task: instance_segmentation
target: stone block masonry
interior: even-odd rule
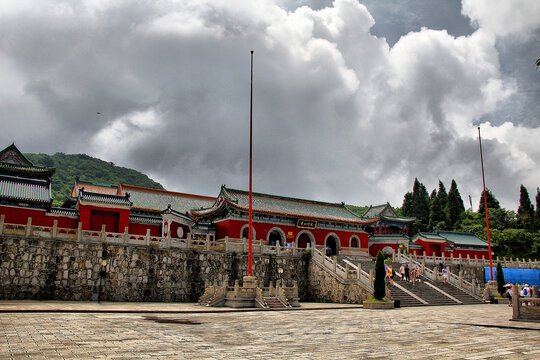
[[[49,239],[11,235],[0,235],[0,299],[12,299],[61,300],[70,301],[75,300],[96,301],[101,290],[101,300],[106,301],[185,302],[196,302],[204,291],[204,280],[232,283],[247,274],[247,254],[209,251],[199,251],[191,249],[165,248],[149,245],[124,245],[57,239]],[[297,280],[301,300],[306,300],[312,297],[309,293],[308,268],[300,256],[262,255],[253,255],[254,273],[266,285],[279,278]]]

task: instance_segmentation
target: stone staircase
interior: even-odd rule
[[[421,281],[414,284],[404,281],[394,279],[398,286],[387,285],[393,300],[400,300],[400,307],[417,306],[432,306],[451,305],[474,304],[479,304],[483,302],[475,298],[450,284],[441,282],[432,282],[421,276]],[[410,293],[414,294],[413,297]]]
[[[264,302],[267,307],[267,308],[274,309],[283,309],[288,307],[281,301],[281,300],[276,297],[264,297]]]
[[[472,296],[463,291],[456,287],[448,283],[440,282],[432,282],[432,284],[452,296],[459,300],[464,304],[479,304],[483,303],[483,301]]]

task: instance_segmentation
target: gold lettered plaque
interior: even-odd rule
[[[299,219],[298,218],[296,226],[297,228],[306,229],[315,229],[317,226],[317,220]]]

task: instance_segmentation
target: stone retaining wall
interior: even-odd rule
[[[309,287],[312,300],[318,302],[344,303],[357,304],[362,304],[363,300],[369,299],[373,295],[364,289],[357,280],[345,280],[332,273],[325,269],[314,261],[311,261],[309,265]]]
[[[204,291],[204,280],[226,282],[232,284],[235,279],[240,279],[247,274],[247,254],[226,253],[209,251],[197,251],[189,249],[163,249],[154,246],[114,245],[103,243],[90,243],[66,240],[8,235],[1,235],[0,240],[0,299],[80,300],[93,301],[98,299],[101,284],[101,300],[106,301],[193,302],[197,301]],[[300,256],[253,255],[254,273],[266,285],[278,278],[297,280],[300,299],[305,300],[311,297],[308,290],[308,269]]]

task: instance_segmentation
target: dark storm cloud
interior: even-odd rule
[[[475,122],[482,124],[486,138],[486,171],[493,180],[490,186],[504,206],[516,207],[520,182],[537,187],[540,178],[537,153],[532,141],[515,141],[526,133],[514,116],[513,125],[488,117],[506,110],[522,92],[527,77],[509,73],[510,53],[524,53],[519,44],[535,44],[530,35],[534,22],[523,20],[524,27],[507,30],[483,19],[490,17],[485,7],[469,5],[462,16],[455,1],[429,2],[367,2],[367,8],[354,0],[322,1],[166,1],[157,2],[97,1],[32,3],[23,1],[0,9],[0,75],[7,85],[0,90],[2,131],[0,141],[6,144],[14,140],[23,151],[88,153],[147,173],[171,190],[216,195],[221,184],[244,189],[248,187],[249,51],[255,49],[254,102],[254,191],[362,205],[389,202],[398,207],[416,176],[432,189],[440,178],[448,185],[455,178],[465,199],[467,193],[477,198],[481,187]],[[528,117],[529,137],[540,132],[532,117]],[[391,24],[400,12],[398,29]],[[505,15],[498,4],[495,14]],[[507,42],[510,36],[514,36],[514,46]]]

